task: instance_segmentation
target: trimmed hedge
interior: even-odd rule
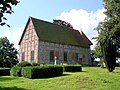
[[[11,68],[10,73],[11,76],[16,76],[21,77],[23,75],[21,73],[22,67],[31,66],[32,66],[31,63],[27,62],[28,61],[24,61],[17,64],[17,65]]]
[[[21,73],[22,67],[15,66],[11,68],[10,73],[11,76],[16,76],[21,77],[22,76]]]
[[[33,66],[40,66],[40,64],[34,62],[30,64]]]
[[[22,70],[22,76],[28,78],[32,79],[39,78],[47,78],[51,77],[60,76],[63,74],[63,67],[61,66],[55,66],[52,65],[48,66],[37,66],[27,67],[23,67]]]
[[[68,65],[64,66],[64,71],[67,72],[81,72],[82,70],[82,66],[80,65]]]
[[[30,66],[32,66],[31,63],[30,63],[26,61],[23,61],[19,63],[15,66],[21,67]]]
[[[0,76],[6,76],[10,75],[10,68],[0,68]]]

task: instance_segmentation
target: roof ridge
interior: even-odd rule
[[[47,21],[36,18],[30,16],[31,19],[36,19],[36,20],[48,23],[51,23],[52,25],[52,22]]]
[[[55,24],[54,23],[43,20],[38,19],[30,16],[27,23],[25,28],[24,31],[25,33],[25,30],[30,20],[32,21],[34,27],[34,31],[35,30],[37,35],[39,38],[39,40],[44,41],[50,42],[63,44],[77,46],[88,48],[89,47],[88,43],[82,36],[79,31],[80,30],[73,29],[75,28],[70,28],[63,26]],[[21,39],[19,43],[19,45],[22,39],[24,34],[23,33]]]
[[[65,28],[71,29],[72,30],[76,30],[74,28],[70,28],[65,26],[59,25],[52,22],[47,21],[36,18],[30,16],[31,19],[35,19],[39,21],[45,22],[51,24]]]

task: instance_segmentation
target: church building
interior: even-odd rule
[[[19,42],[19,58],[20,62],[23,61],[34,62],[42,64],[51,64],[55,62],[55,58],[57,64],[65,64],[63,63],[70,64],[78,64],[87,65],[91,65],[91,59],[90,55],[91,51],[89,46],[93,44],[91,42],[87,37],[82,31],[80,33],[79,31],[72,28],[70,24],[66,25],[68,26],[63,25],[62,26],[60,22],[57,22],[53,23],[42,20],[41,20],[31,17],[30,16],[25,27],[22,35]]]

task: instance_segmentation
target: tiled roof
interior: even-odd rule
[[[31,19],[33,23],[34,27],[35,30],[40,40],[43,41],[56,43],[70,45],[83,47],[87,48],[91,46],[89,45],[93,45],[92,44],[88,38],[81,35],[79,31],[77,30],[72,29],[67,27],[58,25],[45,21],[41,20],[31,17],[28,19]],[[24,35],[24,31],[23,33],[22,37]],[[20,45],[21,40],[19,43]]]

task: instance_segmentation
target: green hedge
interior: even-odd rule
[[[10,68],[0,68],[0,76],[6,76],[10,75]]]
[[[10,73],[11,76],[16,76],[21,77],[22,76],[21,73],[22,67],[31,66],[32,66],[31,63],[27,62],[28,61],[24,61],[17,64],[17,65],[11,68]]]
[[[30,64],[33,66],[40,66],[40,64],[34,62]]]
[[[15,66],[21,67],[30,66],[32,66],[31,63],[30,63],[26,61],[23,61],[19,63]]]
[[[21,73],[22,67],[15,66],[11,68],[10,73],[11,76],[16,76],[21,77],[22,76]]]
[[[35,79],[36,78],[46,78],[50,77],[61,76],[63,73],[63,67],[61,66],[57,66],[53,65],[55,66],[51,65],[53,66],[49,65],[51,66],[37,66],[27,67],[23,67],[22,70],[22,75],[23,77]]]
[[[81,72],[82,70],[82,66],[80,65],[68,65],[64,66],[64,71],[67,72]]]

